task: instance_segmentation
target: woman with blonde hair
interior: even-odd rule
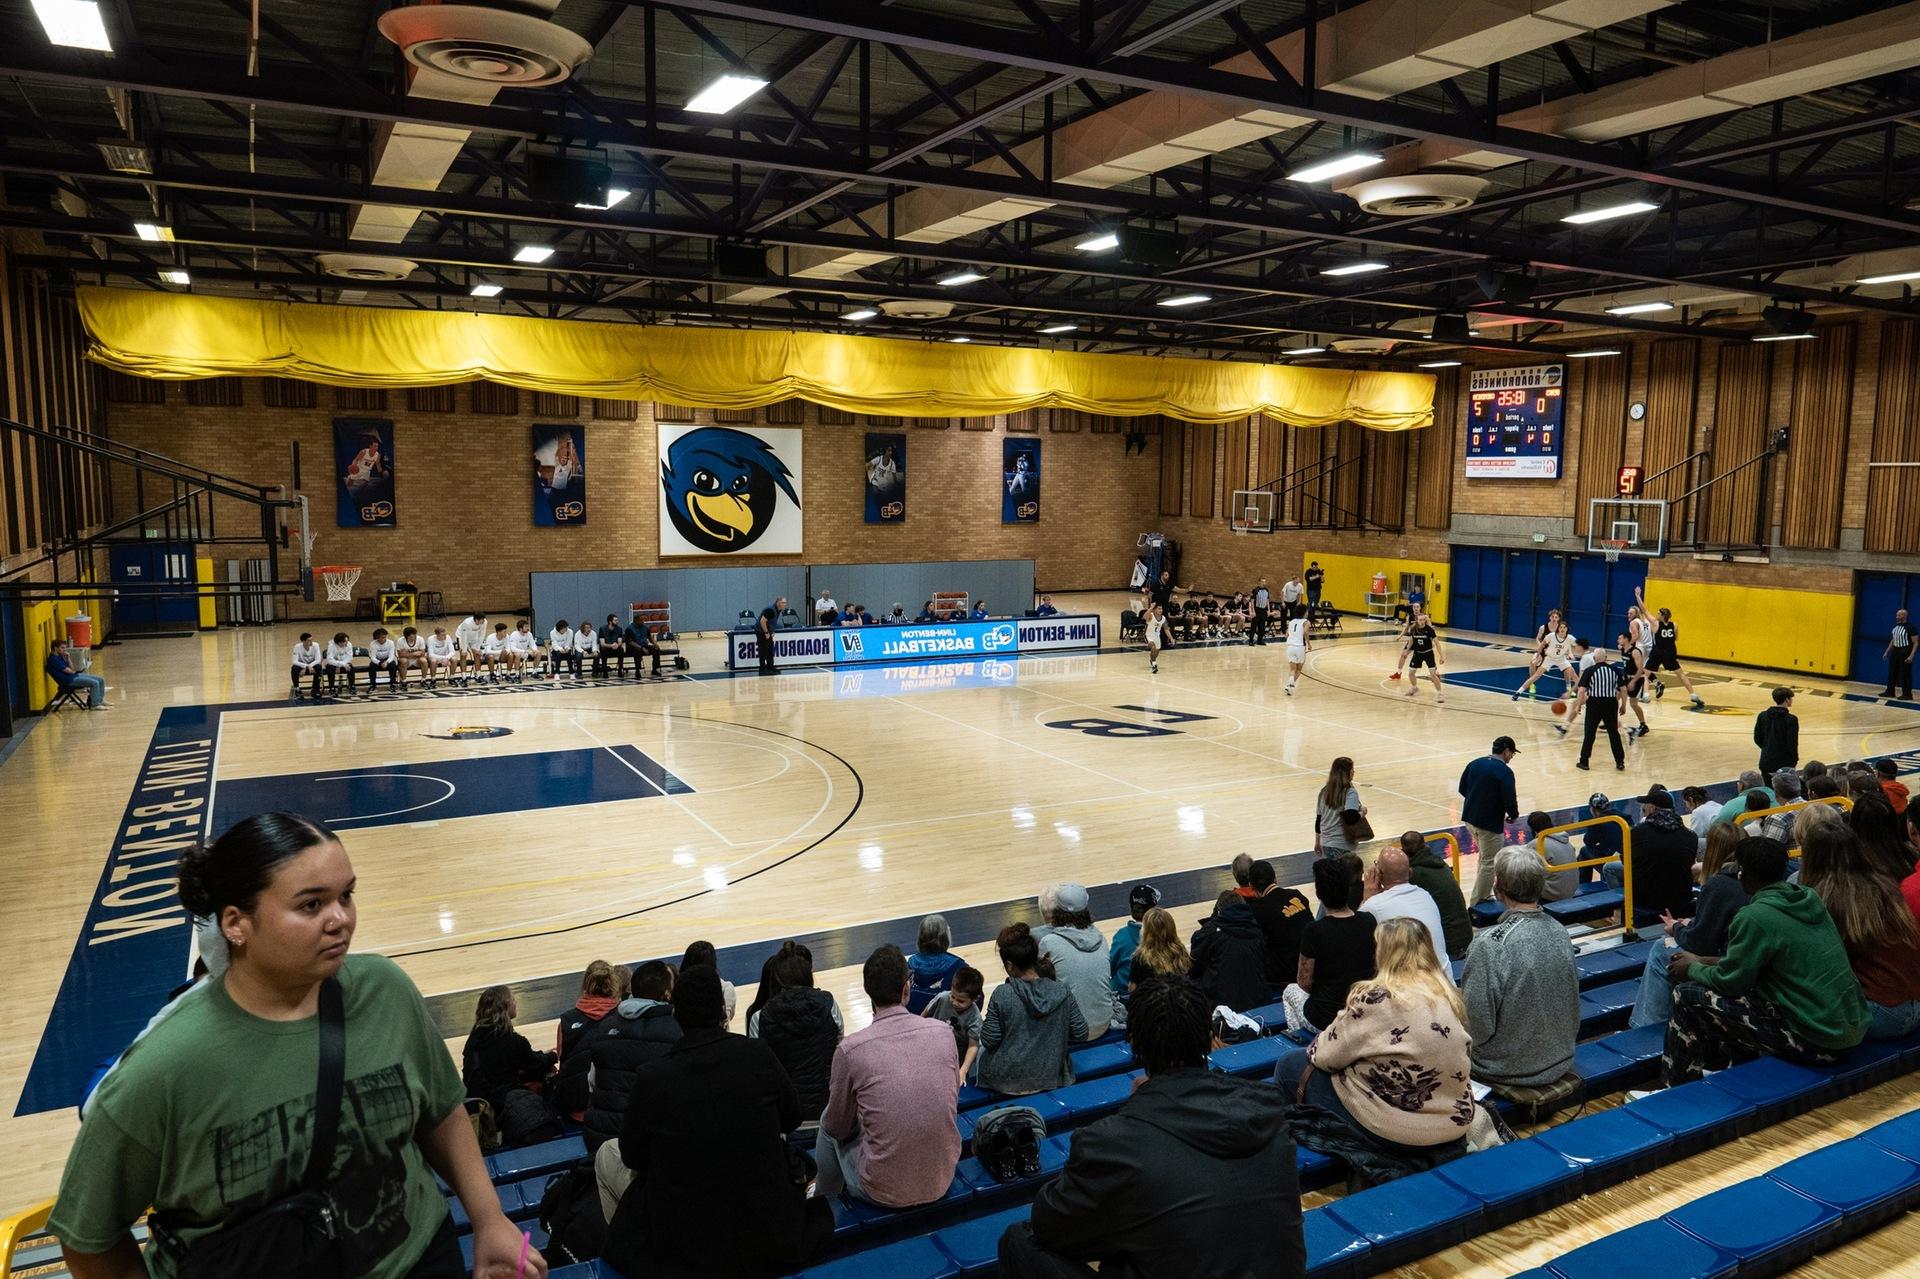
[[[554,1066],[556,1053],[536,1051],[513,1026],[519,1010],[511,987],[496,984],[483,990],[477,1002],[474,1025],[462,1050],[463,1080],[468,1096],[485,1098],[499,1112],[505,1093],[516,1088],[540,1089]]]
[[[1327,779],[1316,798],[1315,825],[1315,857],[1354,852],[1355,840],[1343,815],[1352,811],[1363,819],[1367,811],[1354,784],[1355,767],[1352,758],[1341,756],[1331,762]]]
[[[606,961],[596,959],[583,971],[577,1003],[560,1018],[556,1031],[559,1067],[552,1098],[555,1107],[578,1122],[584,1113],[589,1099],[586,1055],[583,1049],[588,1033],[612,1013],[625,995],[613,966]]]
[[[1822,825],[1847,826],[1847,814],[1839,805],[1819,803],[1806,805],[1793,815],[1792,830],[1792,844],[1795,850],[1805,847],[1810,829]]]
[[[1142,917],[1140,943],[1134,953],[1128,986],[1129,991],[1156,977],[1186,975],[1192,967],[1191,955],[1180,937],[1176,923],[1170,913],[1160,907],[1153,907]]]
[[[1306,1049],[1291,1050],[1278,1064],[1274,1082],[1316,1113],[1295,1124],[1295,1138],[1311,1148],[1350,1157],[1355,1150],[1375,1180],[1429,1167],[1463,1154],[1476,1110],[1469,1083],[1471,1044],[1462,997],[1437,959],[1430,933],[1418,920],[1402,917],[1379,921],[1376,930],[1376,976],[1352,986],[1345,1007]]]

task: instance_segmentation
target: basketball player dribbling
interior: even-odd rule
[[[1578,676],[1573,667],[1573,653],[1574,641],[1564,620],[1556,620],[1553,631],[1545,637],[1529,677],[1513,695],[1513,701],[1524,695],[1531,697],[1533,685],[1549,671],[1559,671],[1564,681],[1563,697],[1572,697]]]
[[[1150,659],[1150,673],[1158,674],[1158,658],[1163,646],[1163,636],[1167,623],[1166,615],[1159,603],[1154,603],[1149,609],[1144,620],[1144,631]]]
[[[1296,614],[1286,624],[1286,658],[1290,666],[1290,675],[1285,687],[1285,694],[1291,696],[1300,679],[1306,655],[1311,646],[1310,639],[1310,619],[1304,611]]]
[[[1419,673],[1423,667],[1427,670],[1436,692],[1437,702],[1445,703],[1444,687],[1439,668],[1443,658],[1437,633],[1429,617],[1423,612],[1418,612],[1411,618],[1403,644],[1408,662],[1406,697],[1414,697],[1418,691]]]
[[[1658,676],[1660,670],[1670,670],[1676,675],[1690,696],[1693,709],[1704,709],[1706,705],[1692,684],[1677,655],[1677,629],[1669,609],[1652,610],[1646,605],[1642,588],[1635,587],[1635,597],[1645,615],[1657,613],[1657,620],[1653,625],[1653,642],[1647,661],[1647,669],[1654,683],[1654,697],[1664,697],[1665,686]]]

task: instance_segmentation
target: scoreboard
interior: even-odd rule
[[[1556,364],[1517,368],[1476,370],[1471,374],[1465,474],[1472,478],[1560,478],[1565,401],[1565,365]]]

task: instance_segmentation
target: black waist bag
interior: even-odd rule
[[[336,978],[322,984],[319,1003],[320,1049],[314,1135],[308,1163],[296,1192],[189,1244],[181,1243],[163,1216],[155,1215],[153,1234],[176,1257],[176,1279],[347,1279],[352,1272],[347,1259],[344,1234],[325,1189],[331,1169],[343,1093],[345,1041],[343,998]]]

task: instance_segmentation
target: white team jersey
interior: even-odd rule
[[[1290,580],[1281,587],[1281,597],[1283,601],[1290,604],[1298,601],[1302,593],[1302,586],[1296,581]]]
[[[1654,640],[1653,627],[1643,618],[1637,618],[1632,620],[1632,636],[1633,646],[1645,652],[1651,652]]]
[[[334,642],[330,642],[327,647],[325,655],[326,664],[330,666],[351,666],[353,659],[353,649],[351,644],[341,644]]]
[[[368,651],[370,660],[377,663],[383,663],[395,660],[397,652],[397,645],[390,639],[386,641],[375,641],[370,644]]]
[[[556,628],[550,631],[549,641],[552,652],[563,653],[572,651],[574,647],[574,633],[569,629]]]
[[[485,626],[468,619],[458,624],[454,636],[460,649],[468,652],[479,651],[488,634]]]
[[[317,666],[322,662],[322,652],[318,643],[311,643],[303,645],[297,643],[293,646],[292,655],[292,664],[306,669]]]
[[[426,646],[426,652],[430,658],[438,660],[450,660],[454,655],[455,647],[453,639],[449,637],[435,636],[428,640]]]
[[[410,639],[403,637],[399,646],[403,654],[417,655],[427,651],[427,639],[416,634]],[[450,654],[452,647],[452,641],[449,637],[447,644]]]
[[[1598,662],[1599,656],[1597,650],[1590,649],[1587,654],[1580,658],[1576,666],[1577,673],[1583,674]]]
[[[1146,638],[1150,644],[1158,645],[1160,641],[1165,622],[1165,617],[1148,617],[1144,622]]]
[[[346,482],[351,488],[363,485],[370,480],[380,461],[380,453],[377,447],[370,446],[357,453],[348,466],[345,477]]]
[[[1544,655],[1548,661],[1565,663],[1570,657],[1574,641],[1572,636],[1549,635],[1545,640]]]
[[[1288,621],[1286,638],[1289,648],[1297,648],[1304,651],[1308,636],[1308,620],[1302,616]]]
[[[599,638],[595,632],[583,629],[575,633],[574,645],[577,651],[583,654],[594,654],[598,652],[599,646]]]

